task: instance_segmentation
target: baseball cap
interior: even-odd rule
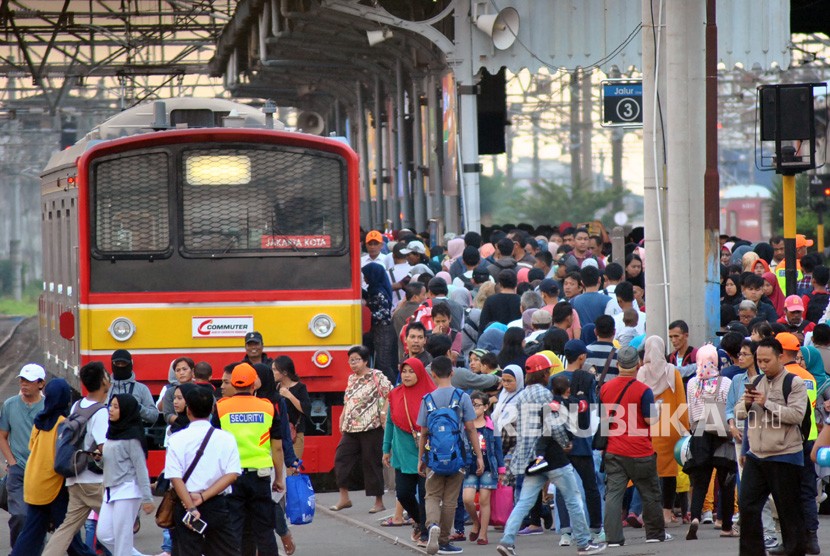
[[[401,253],[407,255],[405,254],[413,253],[426,254],[426,249],[424,244],[420,241],[414,240],[416,241],[411,241],[407,244],[406,248],[401,250]]]
[[[525,369],[527,373],[532,373],[548,370],[553,367],[553,363],[549,357],[540,353],[532,355],[526,360]]]
[[[735,320],[728,323],[726,326],[724,331],[717,331],[715,335],[722,336],[730,332],[736,332],[740,334],[744,337],[749,337],[749,332],[748,328],[739,321]]]
[[[800,348],[800,343],[796,336],[790,333],[784,332],[780,332],[775,337],[779,342],[785,351],[798,351]]]
[[[112,363],[119,362],[132,363],[132,358],[130,352],[124,349],[119,349],[114,351],[111,357]]]
[[[814,245],[814,241],[806,238],[806,236],[801,234],[796,234],[796,249],[804,247],[810,247]]]
[[[393,254],[393,256],[399,258],[403,258],[405,254],[403,253],[402,252],[405,246],[405,244],[401,242],[396,242],[392,250]]]
[[[805,310],[801,296],[795,295],[791,295],[786,298],[784,304],[786,310],[790,312],[803,311]]]
[[[372,241],[380,242],[378,243],[383,243],[383,236],[379,231],[375,230],[371,230],[371,231],[367,233],[365,240],[366,244]]]
[[[616,355],[617,363],[617,367],[628,370],[636,367],[639,362],[639,354],[635,348],[629,346],[625,346],[618,350]]]
[[[257,376],[255,369],[249,363],[240,363],[233,368],[231,379],[232,386],[243,388],[251,386],[255,383]]]
[[[31,382],[35,382],[39,380],[45,380],[46,372],[39,364],[30,363],[23,366],[17,376]]]
[[[264,343],[261,333],[257,331],[253,331],[246,334],[245,339],[245,343],[256,342],[260,344]]]
[[[531,324],[537,324],[535,325],[544,324],[550,324],[552,321],[552,314],[544,309],[538,309],[531,315]]]
[[[582,340],[577,339],[573,339],[566,342],[564,348],[564,353],[566,358],[570,359],[578,356],[584,354],[588,353],[586,345]]]
[[[550,295],[557,294],[559,290],[558,285],[555,280],[549,278],[545,278],[539,283],[538,288],[539,292],[544,293]]]

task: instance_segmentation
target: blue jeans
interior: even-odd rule
[[[501,544],[514,545],[516,535],[523,519],[530,509],[535,503],[538,495],[548,479],[562,494],[571,522],[574,537],[578,547],[587,546],[591,540],[591,535],[585,517],[581,493],[577,481],[576,474],[572,466],[568,465],[537,475],[525,475],[522,484],[522,489],[518,501],[512,510],[504,529]]]
[[[101,550],[105,556],[112,556],[110,552],[101,543],[97,542],[96,535],[97,520],[87,519],[85,523],[85,542],[88,547],[94,551]],[[166,549],[168,553],[172,553],[172,542],[170,548]],[[165,550],[165,546],[163,542],[162,547],[163,552]],[[167,534],[167,529],[163,531]]]
[[[162,552],[172,553],[173,549],[173,544],[170,531],[169,529],[162,529],[162,541],[161,548]]]

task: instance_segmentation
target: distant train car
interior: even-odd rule
[[[720,233],[736,236],[751,242],[768,241],[772,234],[771,221],[771,212],[772,192],[766,187],[759,185],[734,185],[722,189],[720,193]]]
[[[134,107],[110,119],[73,146],[53,156],[42,175],[44,289],[40,301],[40,337],[49,369],[79,388],[78,368],[91,360],[108,361],[113,350],[123,348],[133,353],[136,376],[156,394],[167,381],[170,364],[179,355],[210,362],[218,379],[224,366],[244,358],[244,334],[257,329],[263,334],[268,356],[289,355],[313,397],[303,458],[310,473],[332,470],[345,386],[350,373],[346,351],[361,339],[358,167],[356,153],[340,141],[300,133],[266,129],[266,117],[251,107],[223,100],[182,98]],[[150,467],[158,473],[164,460],[157,433]]]

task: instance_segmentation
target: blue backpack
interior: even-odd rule
[[[427,412],[428,446],[425,456],[425,463],[433,472],[439,475],[450,476],[459,472],[467,463],[464,443],[462,437],[461,401],[463,392],[455,388],[448,407],[438,408],[431,394],[427,394],[424,401]]]

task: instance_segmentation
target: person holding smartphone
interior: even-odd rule
[[[213,396],[209,390],[200,388],[189,389],[185,397],[187,416],[190,422],[187,428],[170,436],[165,463],[165,473],[182,502],[176,509],[176,525],[173,536],[173,544],[179,556],[238,556],[240,552],[238,533],[232,526],[227,495],[231,493],[231,486],[242,472],[237,444],[233,435],[229,432],[212,428],[209,420],[213,406]],[[200,448],[209,432],[211,436],[205,445],[199,460],[193,465]],[[193,469],[185,482],[184,476],[192,464]]]

